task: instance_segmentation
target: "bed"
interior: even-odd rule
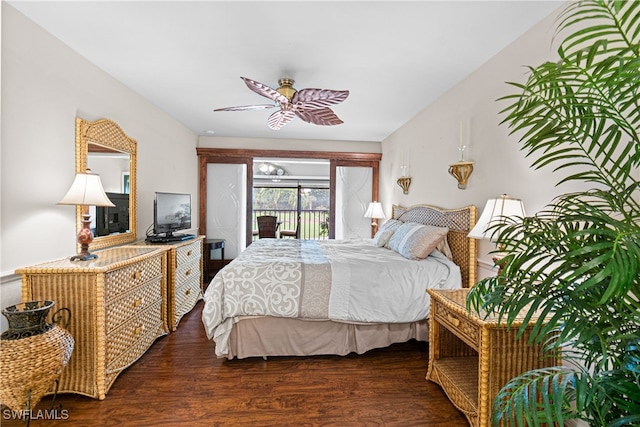
[[[391,219],[381,226],[374,239],[308,241],[291,239],[261,239],[254,242],[214,277],[205,292],[202,319],[208,338],[214,340],[216,356],[227,359],[272,356],[345,355],[353,352],[361,354],[369,350],[413,339],[428,341],[429,288],[451,288],[468,287],[476,281],[476,242],[466,236],[476,222],[476,207],[471,206],[455,209],[443,209],[427,205],[404,207],[394,205]],[[422,235],[419,245],[408,243]],[[433,232],[443,234],[443,239],[433,238]],[[420,256],[422,250],[428,251],[429,255]],[[412,251],[419,250],[417,257]]]

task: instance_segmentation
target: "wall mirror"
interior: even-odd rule
[[[136,189],[137,141],[127,136],[115,122],[105,119],[92,122],[76,118],[76,173],[83,172],[88,168],[99,175],[104,189],[110,199],[116,206],[108,212],[98,210],[104,208],[88,207],[92,220],[92,229],[94,233],[94,238],[89,250],[99,249],[131,242],[137,240]],[[83,206],[76,206],[76,226],[78,232],[82,227]]]

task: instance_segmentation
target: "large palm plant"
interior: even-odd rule
[[[526,84],[510,83],[518,89],[518,94],[502,98],[510,103],[502,112],[512,132],[520,135],[520,143],[536,168],[551,167],[564,176],[559,182],[576,181],[591,183],[594,189],[559,196],[541,212],[520,222],[504,221],[492,231],[504,253],[502,274],[481,281],[470,293],[468,304],[471,309],[498,312],[508,323],[522,310],[532,317],[536,309],[545,319],[536,322],[534,339],[546,343],[549,349],[561,351],[565,366],[528,372],[512,380],[497,397],[494,406],[494,422],[509,425],[536,425],[555,422],[562,426],[566,419],[581,419],[592,425],[611,426],[640,425],[640,142],[638,134],[640,122],[640,1],[582,0],[570,4],[559,16],[557,34],[564,37],[558,50],[561,59],[532,68]]]

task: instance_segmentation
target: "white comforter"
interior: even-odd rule
[[[204,296],[205,305],[202,318],[208,338],[216,341],[216,354],[222,358],[228,351],[228,339],[233,324],[242,316],[273,316],[312,319],[330,319],[336,321],[359,323],[404,323],[428,318],[430,300],[426,288],[461,288],[460,268],[436,250],[426,259],[418,261],[406,259],[392,250],[375,246],[370,239],[314,241],[286,239],[260,239],[252,244],[214,277]]]

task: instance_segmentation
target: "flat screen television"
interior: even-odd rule
[[[116,233],[123,233],[128,232],[130,228],[129,219],[129,194],[106,192],[107,196],[116,207],[96,207],[96,213],[95,236],[104,236]]]
[[[191,195],[187,194],[156,192],[154,203],[154,235],[164,234],[167,237],[173,237],[175,231],[177,231],[191,228]]]

